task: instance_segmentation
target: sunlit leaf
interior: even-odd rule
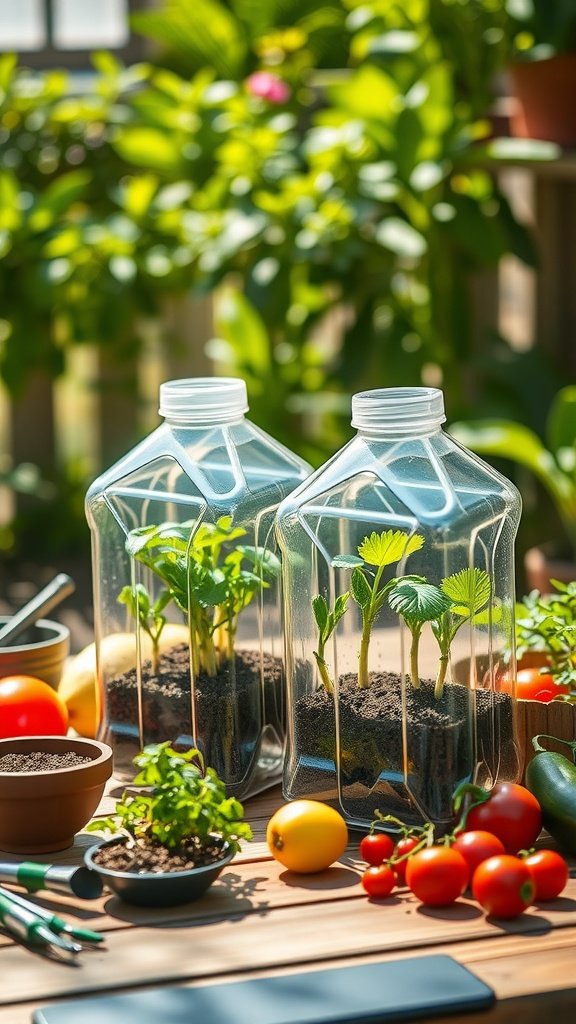
[[[358,548],[359,555],[366,563],[380,567],[395,563],[412,553],[422,548],[425,539],[419,534],[410,535],[404,531],[390,529],[379,534],[374,531],[362,541]]]

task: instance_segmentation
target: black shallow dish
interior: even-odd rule
[[[150,907],[167,907],[181,904],[195,900],[202,896],[217,878],[223,869],[233,859],[234,851],[228,843],[221,839],[214,839],[222,849],[222,857],[214,863],[184,871],[157,873],[134,873],[111,870],[94,862],[94,856],[103,843],[90,847],[84,854],[85,865],[91,870],[99,874],[103,882],[113,893],[126,902],[134,905]],[[126,840],[122,837],[107,841],[109,843],[122,843]]]

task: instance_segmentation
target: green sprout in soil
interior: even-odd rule
[[[172,599],[172,595],[168,589],[163,589],[155,601],[152,600],[148,591],[142,583],[134,586],[128,585],[123,588],[118,597],[118,601],[126,606],[132,616],[138,623],[141,628],[150,638],[152,646],[152,670],[155,675],[158,670],[160,637],[166,623],[166,618],[163,612]]]
[[[439,667],[435,685],[435,695],[438,699],[442,697],[452,643],[458,631],[465,622],[472,621],[489,602],[491,594],[491,581],[487,572],[478,568],[467,568],[442,580],[440,591],[450,600],[450,606],[435,620],[431,622],[431,627],[440,649]]]
[[[451,606],[451,601],[437,586],[424,582],[417,582],[406,580],[401,580],[396,583],[389,596],[389,604],[392,610],[402,617],[411,635],[410,658],[410,677],[413,688],[417,689],[420,685],[418,658],[420,638],[424,624],[441,618]]]
[[[240,839],[252,839],[252,833],[249,825],[243,821],[243,806],[236,798],[226,797],[224,784],[212,767],[205,768],[202,756],[198,750],[193,748],[185,752],[178,752],[171,748],[168,741],[160,744],[148,746],[134,758],[134,763],[140,770],[134,780],[134,786],[145,787],[142,793],[125,792],[115,807],[115,813],[108,818],[95,820],[86,827],[88,831],[103,831],[110,834],[124,834],[128,836],[130,845],[155,845],[174,850],[194,838],[207,843],[214,834],[220,836],[237,851]]]
[[[130,531],[126,543],[127,552],[160,578],[171,598],[188,619],[192,636],[191,653],[193,670],[197,675],[201,670],[213,678],[224,663],[233,660],[239,615],[279,572],[279,561],[273,553],[247,545],[231,544],[246,535],[246,529],[233,525],[232,516],[223,516],[215,524],[203,523],[194,531],[194,523],[152,525]]]
[[[362,632],[359,656],[358,684],[361,689],[369,687],[368,655],[372,629],[378,614],[385,603],[391,590],[402,580],[425,583],[424,577],[410,575],[391,579],[382,585],[382,576],[386,567],[396,563],[410,554],[421,549],[424,543],[424,538],[418,534],[411,535],[401,530],[389,530],[379,533],[373,532],[361,542],[358,548],[359,557],[350,555],[338,556],[331,561],[334,566],[352,568],[351,583],[352,596],[361,609],[362,619]]]
[[[333,692],[334,687],[324,655],[326,644],[346,610],[349,595],[348,591],[337,598],[334,605],[334,609],[330,611],[325,598],[320,594],[312,600],[313,613],[319,630],[318,650],[313,652],[321,678],[327,692]]]
[[[404,531],[390,529],[379,534],[373,532],[358,546],[358,555],[339,555],[332,559],[332,566],[351,569],[351,592],[362,613],[362,631],[359,655],[358,684],[361,689],[369,687],[368,655],[372,629],[379,612],[387,601],[391,610],[403,619],[411,635],[410,658],[410,681],[414,690],[420,686],[419,661],[419,645],[424,624],[429,622],[440,649],[439,662],[434,692],[437,699],[442,698],[453,639],[466,621],[479,622],[479,616],[490,600],[491,582],[487,571],[476,568],[469,568],[446,577],[439,586],[429,583],[425,577],[411,574],[395,577],[382,584],[383,570],[423,547],[425,539],[419,534],[409,534]],[[338,598],[331,613],[324,597],[320,595],[313,599],[312,606],[319,633],[318,651],[313,652],[326,690],[332,693],[333,685],[324,657],[325,644],[345,612],[349,595],[348,591]],[[572,596],[576,602],[576,582]]]

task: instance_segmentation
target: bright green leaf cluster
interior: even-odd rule
[[[488,572],[477,568],[465,569],[444,579],[440,586],[429,583],[425,577],[414,575],[396,576],[382,583],[383,570],[424,547],[424,538],[419,534],[409,534],[404,531],[390,529],[378,534],[374,532],[363,540],[358,548],[358,555],[338,555],[331,560],[334,567],[352,569],[350,586],[352,597],[361,609],[362,631],[359,655],[358,684],[361,689],[369,686],[368,656],[372,631],[376,618],[386,603],[403,619],[411,634],[410,663],[411,682],[415,688],[419,686],[418,649],[423,626],[428,621],[440,648],[439,665],[434,692],[438,699],[442,696],[451,645],[457,632],[466,621],[474,621],[490,600],[492,589]],[[332,613],[322,595],[313,598],[312,606],[319,632],[318,651],[314,652],[321,677],[327,690],[332,692],[333,686],[324,657],[324,644],[345,612],[349,595],[348,591],[337,599]]]
[[[248,824],[242,821],[244,807],[236,798],[226,797],[225,786],[212,767],[205,768],[201,754],[195,748],[182,753],[171,748],[169,742],[148,746],[134,758],[134,764],[140,769],[134,780],[134,786],[145,787],[141,793],[125,792],[117,803],[113,816],[92,822],[86,827],[90,831],[102,830],[110,834],[127,833],[135,842],[156,843],[172,851],[194,837],[205,840],[214,835],[220,836],[238,850],[240,839],[249,840],[253,836]]]
[[[264,549],[235,543],[246,534],[246,529],[233,525],[232,516],[222,516],[215,524],[202,523],[196,530],[194,522],[170,523],[141,527],[130,532],[126,541],[126,549],[130,555],[149,569],[163,581],[164,588],[151,613],[158,615],[172,599],[188,619],[192,635],[191,662],[196,673],[202,670],[211,676],[215,675],[224,660],[233,661],[235,640],[240,612],[279,574],[279,561],[273,553]],[[148,593],[137,589],[129,599],[123,598],[132,610],[136,609],[140,624],[149,619],[150,611]],[[133,588],[124,588],[122,595]]]

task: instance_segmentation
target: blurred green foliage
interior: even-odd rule
[[[136,14],[133,24],[162,46],[155,62],[122,69],[110,54],[96,54],[89,90],[75,95],[64,72],[31,73],[7,55],[0,60],[0,371],[11,392],[23,389],[32,368],[61,373],[68,346],[90,342],[108,346],[124,361],[138,358],[142,320],[159,316],[168,295],[216,293],[216,335],[209,349],[219,368],[246,377],[255,421],[316,463],[346,438],[350,392],[366,387],[437,382],[443,386],[451,418],[485,408],[494,363],[486,357],[488,340],[478,343],[470,294],[472,276],[512,253],[531,265],[536,260],[531,240],[515,218],[486,166],[498,156],[486,118],[493,80],[511,53],[505,0],[239,0],[167,0],[161,8]],[[520,390],[517,369],[502,375],[494,413],[508,412]]]

